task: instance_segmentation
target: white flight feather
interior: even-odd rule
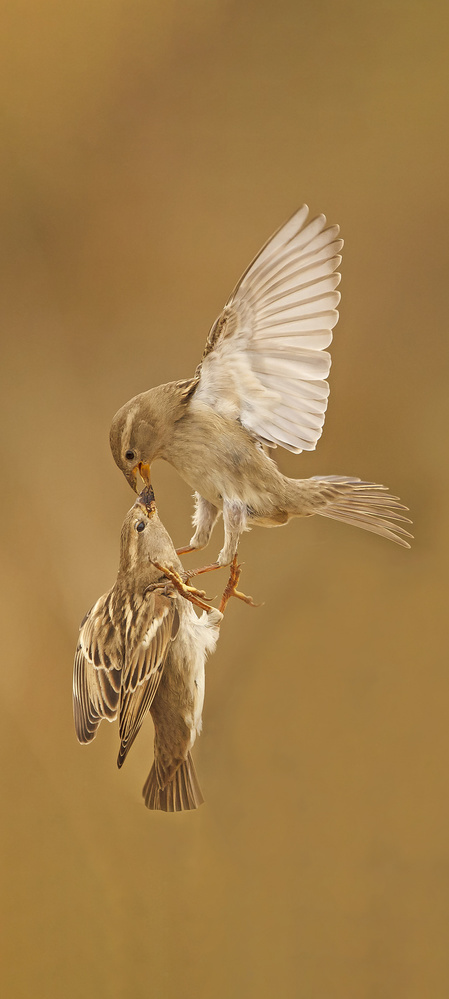
[[[238,418],[251,433],[271,446],[281,445],[292,451],[313,450],[322,432],[329,390],[326,380],[332,360],[325,349],[332,341],[332,331],[338,320],[339,285],[342,240],[338,238],[339,226],[326,226],[326,217],[321,215],[307,223],[308,209],[304,205],[268,242],[246,271],[231,296],[222,315],[225,324],[215,344],[202,362],[200,382],[192,401],[192,406],[204,404],[229,417]]]

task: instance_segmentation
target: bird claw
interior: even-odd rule
[[[202,609],[208,611],[211,609],[208,603],[204,602],[212,599],[207,597],[205,591],[187,585],[187,583],[177,571],[166,566],[164,566],[153,560],[153,565],[161,571],[172,583],[175,588],[183,597]],[[183,574],[188,578],[188,574]]]
[[[204,591],[188,585],[188,581],[192,576],[198,574],[196,569],[193,573],[187,572],[180,573],[153,560],[153,565],[163,573],[166,578],[183,597],[204,610],[210,611],[211,607],[206,601],[210,601]],[[236,597],[254,608],[262,605],[254,602],[253,598],[236,589],[241,575],[242,565],[237,563],[237,555],[235,555],[230,565],[230,575],[221,599],[219,610],[223,614],[230,597]],[[217,563],[199,570],[201,572],[222,567]],[[162,581],[152,585],[151,589],[156,589],[168,585]]]
[[[255,603],[252,597],[247,595],[236,589],[241,574],[242,564],[237,564],[237,553],[233,559],[230,566],[230,575],[224,591],[223,592],[219,609],[223,614],[229,600],[232,596],[236,597],[253,607],[258,607],[262,605]]]

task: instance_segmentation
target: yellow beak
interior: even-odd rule
[[[138,468],[141,476],[144,481],[146,485],[150,486],[150,465],[146,463],[139,462]]]
[[[133,469],[125,473],[127,480],[135,492],[138,493],[137,476],[137,472],[139,471],[142,478],[146,485],[150,485],[150,465],[140,461]]]

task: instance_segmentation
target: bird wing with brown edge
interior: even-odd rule
[[[100,723],[104,718],[111,722],[116,718],[120,694],[121,672],[121,659],[116,630],[111,617],[111,590],[99,599],[86,615],[80,627],[79,640],[75,655],[73,681],[73,702],[75,729],[78,740],[82,743],[89,743],[94,737]]]
[[[146,595],[145,606],[139,616],[141,621],[136,621],[136,639],[126,655],[123,673],[120,699],[119,732],[121,742],[117,762],[118,767],[122,766],[128,752],[138,733],[144,718],[154,699],[160,682],[169,645],[176,636],[179,625],[179,619],[176,607],[176,598],[156,593],[150,593]]]
[[[327,380],[332,359],[325,349],[332,341],[332,330],[338,319],[339,285],[342,241],[338,238],[339,226],[327,226],[324,214],[307,223],[308,209],[304,204],[268,241],[244,273],[222,312],[210,331],[201,362],[196,371],[201,380],[192,400],[193,408],[197,400],[226,416],[238,419],[256,438],[272,447],[279,445],[295,453],[314,449],[322,431],[329,392]]]

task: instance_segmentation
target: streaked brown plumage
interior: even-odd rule
[[[138,468],[148,483],[151,463],[158,457],[170,462],[196,493],[195,532],[186,550],[205,548],[219,513],[223,512],[225,540],[216,564],[229,564],[236,552],[241,532],[255,525],[273,527],[287,523],[292,517],[305,517],[317,514],[358,526],[408,547],[405,507],[381,485],[345,476],[328,476],[297,480],[283,476],[264,448],[281,446],[296,453],[314,449],[322,431],[327,403],[330,355],[325,351],[338,318],[340,250],[343,244],[338,237],[338,226],[327,227],[324,215],[306,223],[308,209],[304,205],[267,243],[244,274],[210,332],[201,362],[193,378],[158,386],[131,399],[113,418],[110,439],[114,459],[135,490]]]
[[[158,516],[151,488],[146,487],[127,515],[122,526],[119,570],[115,586],[95,603],[82,622],[74,666],[74,714],[76,734],[81,744],[93,740],[101,720],[119,718],[120,745],[117,763],[121,767],[148,711],[152,714],[155,729],[154,762],[143,790],[146,807],[168,811],[178,811],[196,808],[203,800],[191,756],[191,749],[200,730],[204,694],[204,670],[206,655],[215,649],[222,615],[218,609],[208,607],[199,619],[190,602],[178,592],[171,579],[152,563],[156,562],[174,571],[173,579],[183,569],[170,538]]]

